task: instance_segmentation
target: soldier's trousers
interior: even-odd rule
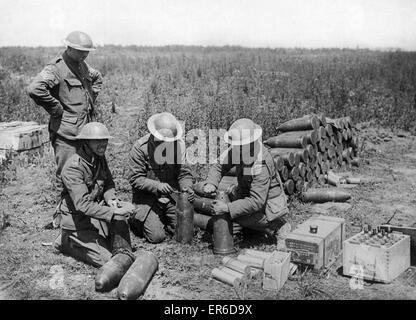
[[[75,140],[69,140],[62,137],[56,134],[50,138],[51,140],[52,146],[54,150],[55,160],[57,166],[56,173],[56,182],[59,195],[62,190],[61,173],[64,166],[66,162],[71,156],[75,154],[77,150],[80,146],[80,142]]]
[[[168,234],[173,234],[176,226],[176,216],[175,211],[176,205],[171,201],[164,203],[159,202],[156,197],[148,196],[148,198],[143,200],[140,204],[135,204],[137,209],[135,215],[131,218],[130,223],[131,228],[134,233],[145,238],[151,243],[159,243],[164,241]]]
[[[55,160],[57,166],[55,183],[57,191],[57,202],[59,202],[63,188],[61,177],[61,173],[64,166],[66,162],[71,156],[75,154],[77,150],[80,146],[80,141],[74,141],[66,139],[56,134],[51,137],[51,143],[54,150]],[[60,223],[60,216],[58,211],[56,211],[53,216],[53,227],[59,227]]]
[[[258,212],[252,214],[234,219],[233,222],[236,222],[244,228],[255,230],[268,235],[274,235],[277,230],[283,223],[281,219],[277,219],[271,222],[268,221],[264,212]]]
[[[60,239],[58,238],[55,242],[55,247],[63,253],[76,259],[96,267],[100,267],[108,261],[117,250],[124,249],[131,252],[131,245],[129,232],[127,223],[124,221],[115,221],[110,224],[94,219],[90,219],[95,228],[75,231],[63,229],[61,231]]]
[[[254,230],[269,235],[274,235],[279,227],[281,227],[284,223],[282,219],[277,219],[271,222],[267,220],[266,213],[262,210],[263,211],[256,212],[249,215],[240,217],[233,220],[234,223],[238,223],[241,227]],[[232,188],[230,193],[228,194],[231,201],[234,201],[242,197],[237,193],[237,188]]]

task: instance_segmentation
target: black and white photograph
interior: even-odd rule
[[[0,0],[0,300],[137,300],[137,306],[158,302],[145,312],[155,316],[189,318],[260,315],[259,302],[274,308],[283,300],[311,301],[334,300],[416,300],[416,0]]]

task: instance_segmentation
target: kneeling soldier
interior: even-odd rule
[[[232,220],[245,228],[262,232],[270,236],[277,235],[277,229],[282,236],[283,231],[287,232],[290,227],[282,218],[288,211],[287,202],[279,176],[276,171],[272,157],[260,140],[262,133],[262,128],[249,119],[239,119],[232,124],[229,130],[225,135],[226,142],[232,146],[220,157],[219,162],[211,168],[204,186],[204,193],[214,193],[218,187],[220,180],[232,167],[236,166],[238,185],[229,194],[231,202],[227,204],[221,201],[215,201],[213,205],[213,211],[216,215],[229,214]],[[279,229],[284,225],[285,229]]]
[[[174,232],[176,222],[174,193],[180,190],[189,190],[189,200],[193,202],[194,194],[191,188],[194,179],[188,166],[184,164],[185,145],[182,139],[183,130],[180,124],[172,114],[165,112],[151,116],[146,124],[150,132],[135,143],[129,155],[129,181],[132,187],[133,195],[133,202],[136,206],[135,214],[132,218],[131,223],[132,231],[145,238],[152,243],[161,243],[166,237],[166,231],[171,234]]]
[[[130,203],[122,203],[116,198],[114,182],[105,157],[105,153],[110,136],[106,127],[102,123],[90,122],[83,127],[76,139],[81,141],[81,148],[66,163],[62,171],[61,177],[64,188],[59,208],[62,215],[61,236],[54,244],[63,253],[94,266],[101,266],[110,259],[112,255],[122,252],[132,256],[129,230],[126,218],[134,211],[134,206]]]

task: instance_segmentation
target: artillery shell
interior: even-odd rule
[[[124,300],[137,300],[138,297],[143,294],[158,268],[158,262],[156,258],[152,252],[141,251],[137,254],[136,259],[124,276],[121,280],[117,290],[119,299]]]

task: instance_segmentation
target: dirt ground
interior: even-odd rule
[[[18,171],[15,180],[2,191],[1,197],[2,209],[9,215],[7,227],[0,234],[0,299],[116,299],[115,291],[105,294],[96,293],[94,289],[94,277],[97,270],[73,259],[56,253],[50,244],[58,234],[58,230],[47,230],[43,228],[49,221],[54,209],[52,203],[53,188],[50,170],[46,170],[45,161],[52,161],[49,153],[40,163]],[[390,284],[365,283],[363,289],[350,289],[350,278],[342,276],[341,265],[336,263],[326,274],[318,275],[308,271],[302,276],[297,275],[290,279],[278,293],[263,291],[258,283],[252,283],[242,292],[237,292],[230,287],[211,278],[211,270],[220,265],[221,258],[212,254],[209,235],[198,230],[191,245],[180,245],[171,239],[162,244],[152,245],[132,235],[135,248],[152,251],[159,258],[159,268],[142,299],[283,299],[416,299],[415,281],[406,273]],[[293,200],[288,218],[293,228],[316,212],[318,208],[322,214],[346,218],[347,237],[359,231],[361,225],[368,223],[374,226],[385,222],[397,211],[391,223],[399,225],[413,225],[416,221],[416,201],[414,197],[416,185],[416,138],[408,134],[403,137],[388,131],[389,139],[367,139],[362,157],[365,161],[361,166],[350,171],[350,175],[378,179],[380,183],[372,183],[361,185],[351,190],[352,196],[348,206],[343,209],[316,207]],[[250,236],[237,245],[237,249],[254,248],[270,251],[276,248],[276,244],[260,237]],[[361,128],[361,136],[367,138],[380,133],[376,128]],[[136,111],[129,105],[128,110],[130,115]],[[126,200],[130,197],[128,193],[122,195]],[[121,122],[127,118],[121,117]]]

